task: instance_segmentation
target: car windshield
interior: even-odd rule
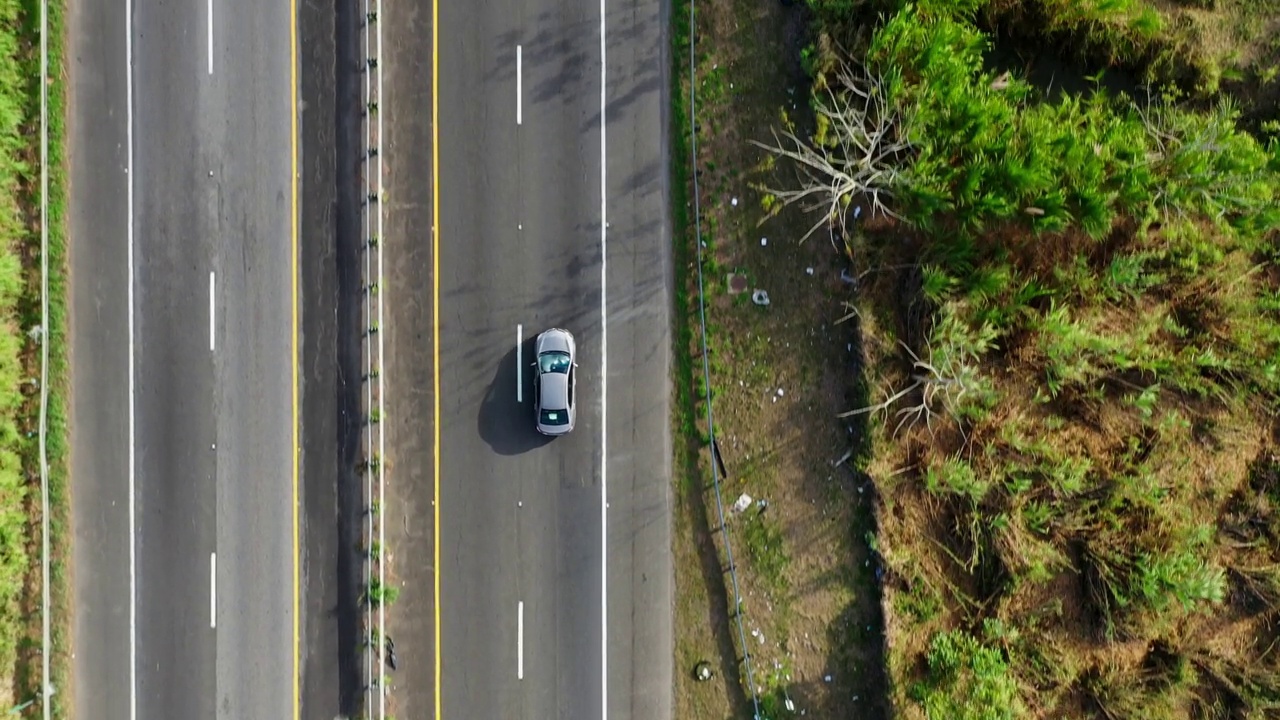
[[[552,426],[566,425],[569,420],[567,411],[563,410],[554,410],[542,409],[540,416],[541,424]]]
[[[568,373],[570,366],[570,359],[568,353],[558,352],[545,352],[539,358],[540,373]]]

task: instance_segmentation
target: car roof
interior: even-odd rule
[[[563,373],[549,373],[543,375],[540,380],[541,408],[553,410],[568,410],[569,376]]]

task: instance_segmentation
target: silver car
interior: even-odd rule
[[[537,431],[545,435],[565,435],[573,429],[575,421],[576,347],[573,335],[566,330],[552,327],[538,335],[535,344],[534,408]]]

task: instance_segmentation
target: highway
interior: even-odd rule
[[[106,719],[331,717],[353,710],[358,699],[355,536],[364,502],[353,491],[359,407],[358,223],[358,4],[303,5],[300,78],[290,65],[295,6],[281,2],[234,9],[226,1],[85,0],[72,4],[70,101],[75,707]],[[386,102],[388,339],[389,538],[403,592],[391,615],[402,665],[393,678],[396,712],[404,717],[659,720],[672,716],[671,448],[669,418],[671,231],[667,177],[668,8],[663,0],[494,0],[478,3],[419,2],[387,8]],[[571,329],[579,344],[579,418],[573,435],[550,442],[533,433],[530,363],[533,336],[550,325]]]
[[[439,3],[436,52],[438,224],[437,250],[439,519],[439,718],[560,718],[564,720],[652,720],[672,717],[672,600],[669,407],[671,238],[665,115],[669,62],[664,3],[654,0],[625,2],[500,0],[483,3]],[[577,336],[579,415],[573,434],[548,442],[533,431],[530,355],[535,334],[551,326],[567,328]]]
[[[83,716],[135,720],[295,717],[296,497],[293,142],[294,85],[290,55],[293,9],[289,3],[260,3],[247,13],[221,0],[187,2],[85,0],[72,5],[70,32],[71,279],[73,520],[75,531],[75,705]]]

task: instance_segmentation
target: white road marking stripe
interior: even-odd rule
[[[207,0],[207,56],[208,74],[212,76],[213,70],[213,57],[214,53],[213,46],[213,0]]]
[[[126,172],[128,176],[127,199],[128,216],[127,221],[127,280],[129,351],[128,369],[129,405],[128,416],[129,436],[128,511],[130,596],[129,600],[130,720],[137,720],[137,651],[136,603],[137,591],[136,553],[135,463],[136,459],[134,349],[134,184],[132,169],[133,163],[133,107],[132,0],[125,0],[126,47],[127,163]]]
[[[215,272],[211,271],[209,279],[209,319],[210,317],[209,329],[210,351],[216,350],[216,314],[215,291]]]
[[[522,125],[522,46],[517,45],[516,63],[517,67],[517,104],[516,115],[517,125]]]
[[[516,347],[517,360],[516,367],[517,395],[517,402],[523,402],[522,395],[522,379],[523,375],[522,350],[522,324],[517,324]]]
[[[517,609],[517,653],[518,657],[517,662],[517,676],[519,680],[523,680],[523,659],[524,641],[523,634],[524,624],[523,601],[519,601]]]
[[[607,222],[606,199],[607,195],[606,116],[607,103],[606,80],[606,0],[600,0],[600,42],[601,64],[600,113],[601,237],[601,471],[601,636],[602,720],[608,720],[608,648],[607,591],[608,582],[607,565],[607,510],[608,506],[607,479],[608,452],[607,447],[607,380],[608,376],[607,357]]]
[[[211,553],[210,568],[210,628],[216,628],[216,552]]]

